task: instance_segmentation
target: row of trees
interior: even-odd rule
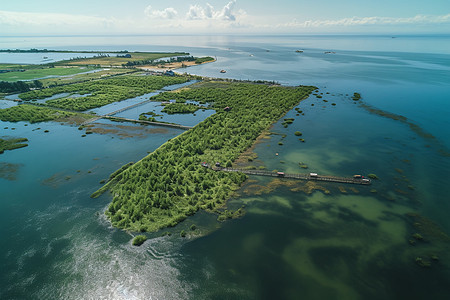
[[[34,89],[34,88],[38,89],[42,88],[43,84],[39,81],[38,80],[34,80],[34,81],[27,82],[21,81],[14,82],[0,81],[0,93],[21,93],[29,91],[30,89]]]
[[[200,58],[192,56],[181,56],[177,57],[172,57],[168,59],[164,60],[160,59],[140,60],[134,61],[129,61],[121,66],[125,67],[130,67],[146,65],[150,65],[154,66],[172,63],[181,62],[186,62],[195,61],[196,64],[199,64],[210,61],[214,61],[214,58],[210,57],[202,57]]]
[[[129,61],[121,66],[125,67],[131,67],[141,65],[152,65],[154,66],[169,63],[182,62],[191,61],[195,61],[196,59],[195,57],[191,56],[181,56],[177,57],[172,57],[168,59],[165,60],[161,59],[138,60],[134,61]]]
[[[89,115],[85,115],[71,112],[61,111],[54,109],[45,107],[41,107],[32,105],[20,105],[0,110],[0,120],[3,121],[13,122],[24,121],[29,121],[30,123],[34,123],[55,120],[61,120],[75,115],[80,116],[89,117]]]
[[[144,159],[116,175],[107,187],[110,187],[114,197],[106,212],[114,226],[135,231],[155,231],[161,228],[175,225],[200,209],[217,212],[222,208],[233,192],[246,179],[246,175],[238,173],[218,172],[202,167],[200,162],[220,162],[224,165],[229,165],[244,151],[250,146],[262,131],[309,95],[316,87],[279,87],[257,84],[217,82],[197,85],[197,87],[176,92],[167,92],[153,98],[157,100],[168,99],[193,100],[210,103],[218,112],[190,130],[164,144]],[[226,106],[233,108],[230,112],[223,111]]]

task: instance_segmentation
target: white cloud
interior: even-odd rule
[[[212,5],[206,2],[206,8],[199,5],[190,5],[188,13],[186,15],[187,20],[215,20],[232,21],[236,21],[236,17],[237,15],[234,11],[234,7],[236,3],[236,0],[232,0],[226,4],[221,10],[216,11]],[[238,14],[241,15],[245,13],[245,12],[239,9]]]
[[[214,13],[214,9],[213,6],[208,3],[206,3],[206,8],[204,10],[204,14],[206,18],[212,18]]]
[[[169,19],[174,19],[178,16],[178,12],[173,8],[170,7],[163,10],[153,10],[151,6],[150,5],[146,7],[144,11],[145,15],[152,18]]]
[[[205,14],[205,9],[198,5],[190,5],[189,10],[186,16],[188,20],[200,20],[208,18],[206,13]],[[210,16],[209,18],[211,18],[212,14],[212,10],[208,10],[208,15]]]
[[[191,5],[187,12],[179,12],[173,8],[167,8],[160,10],[156,10],[149,6],[145,10],[145,17],[130,19],[56,13],[28,13],[24,12],[0,11],[0,35],[25,34],[79,34],[150,33],[179,33],[183,32],[196,33],[214,32],[219,33],[265,33],[312,32],[353,32],[388,31],[397,30],[407,32],[414,32],[418,30],[444,32],[450,28],[450,14],[440,15],[422,15],[400,18],[374,16],[370,17],[353,17],[331,20],[294,20],[290,22],[280,21],[279,16],[262,16],[248,15],[242,10],[238,9],[236,0],[228,0],[228,4],[216,9],[211,4],[199,5]]]
[[[225,20],[234,21],[237,19],[233,13],[234,5],[236,4],[236,0],[232,0],[223,8],[220,14],[220,17]]]

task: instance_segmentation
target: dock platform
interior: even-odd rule
[[[288,173],[280,172],[274,172],[262,170],[231,168],[219,167],[215,166],[210,168],[215,171],[232,172],[238,172],[243,173],[248,175],[263,176],[275,177],[282,178],[288,178],[302,180],[306,180],[321,181],[341,183],[351,184],[366,185],[371,185],[371,180],[360,175],[356,175],[353,177],[342,177],[326,175],[320,175],[315,173],[299,174]]]

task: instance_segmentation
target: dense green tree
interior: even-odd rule
[[[200,83],[190,88],[175,92],[166,92],[152,98],[159,101],[174,100],[193,100],[208,105],[217,112],[190,130],[164,144],[152,153],[137,163],[122,171],[123,175],[109,182],[103,189],[110,188],[114,197],[106,213],[114,226],[129,230],[138,231],[144,228],[149,231],[155,231],[161,228],[175,225],[200,209],[219,212],[233,192],[246,178],[246,174],[218,172],[201,166],[201,162],[215,163],[220,162],[230,166],[235,159],[250,146],[261,133],[311,93],[316,87],[285,87],[263,84],[219,82]],[[228,212],[224,219],[240,215],[242,211],[238,213]],[[140,207],[141,202],[145,210]]]

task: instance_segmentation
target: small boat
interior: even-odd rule
[[[226,73],[226,70],[222,70],[224,69],[220,70],[220,73]]]
[[[299,53],[303,53],[305,51],[301,50],[297,50],[294,52]]]

